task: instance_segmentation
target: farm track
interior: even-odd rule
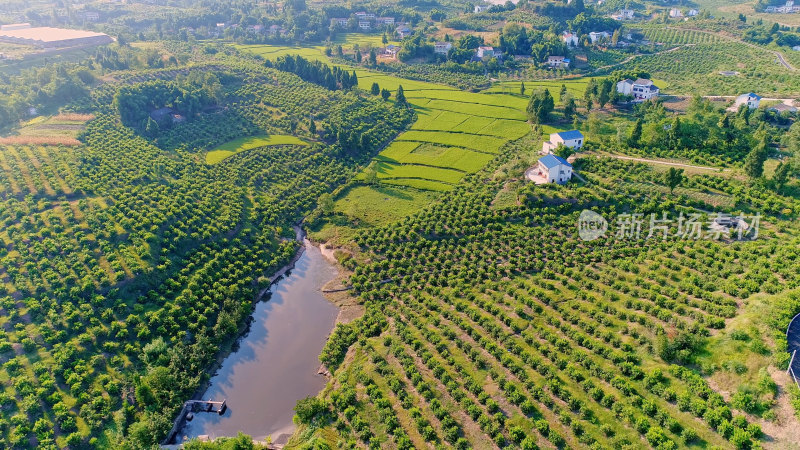
[[[625,160],[650,164],[665,165],[685,168],[701,170],[717,171],[721,170],[725,171],[728,169],[723,169],[706,166],[699,166],[688,164],[643,158],[642,158],[611,154],[601,154],[600,156],[610,157],[616,159]]]

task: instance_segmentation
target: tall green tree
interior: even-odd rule
[[[373,82],[371,88],[371,94],[376,96],[380,94],[380,88],[377,82]]]
[[[776,191],[781,191],[786,184],[793,175],[794,177],[794,168],[792,162],[780,162],[776,168],[773,177],[773,182],[775,186]]]
[[[332,195],[329,193],[323,193],[318,200],[318,206],[321,212],[325,215],[330,215],[334,210],[335,204]]]
[[[643,126],[643,121],[640,117],[636,122],[629,138],[628,143],[630,146],[635,147],[639,145],[642,136]]]
[[[672,194],[675,188],[679,186],[683,182],[684,178],[684,169],[679,169],[675,167],[670,167],[664,174],[664,183],[668,186],[670,190],[670,194]]]
[[[569,121],[571,121],[574,119],[577,112],[577,106],[575,100],[570,96],[568,96],[564,108],[564,118]]]
[[[745,174],[749,177],[754,179],[763,176],[763,165],[767,158],[767,150],[760,145],[758,145],[750,151],[745,158],[743,167]]]
[[[543,123],[547,121],[554,108],[554,101],[548,89],[544,88],[535,90],[532,94],[527,107],[528,119],[535,123]]]
[[[406,104],[406,99],[404,93],[404,91],[402,85],[399,85],[396,93],[395,98],[398,104],[402,104],[402,105]]]

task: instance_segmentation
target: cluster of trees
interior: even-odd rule
[[[163,108],[169,108],[189,118],[193,117],[206,108],[215,104],[221,100],[221,84],[218,78],[212,73],[206,72],[178,78],[174,81],[160,80],[154,80],[128,86],[122,86],[114,97],[113,104],[121,119],[123,124],[148,130],[152,130],[156,121],[150,114],[155,110]],[[164,114],[161,122],[157,123],[157,127],[168,127],[173,121],[169,114]]]
[[[691,102],[686,115],[678,116],[667,113],[662,104],[657,101],[643,102],[635,107],[636,121],[626,134],[620,136],[619,143],[654,155],[690,158],[696,161],[724,165],[734,165],[745,164],[747,173],[754,177],[760,176],[774,130],[764,120],[763,112],[751,112],[746,106],[735,113],[730,113],[699,97],[694,97]]]
[[[310,61],[298,55],[284,55],[276,59],[274,63],[268,60],[265,64],[266,67],[273,67],[279,70],[296,74],[303,80],[317,84],[331,90],[343,89],[347,90],[358,86],[358,79],[355,71],[349,72],[337,66],[332,67],[320,61]]]
[[[543,89],[538,89],[532,93],[526,110],[529,120],[535,123],[544,123],[548,121],[550,114],[554,108],[554,100],[548,89],[542,88]]]
[[[397,56],[400,61],[406,62],[415,59],[435,59],[434,45],[426,39],[425,35],[421,33],[416,33],[402,41],[402,47]]]
[[[90,87],[94,85],[96,81],[95,75],[85,67],[75,64],[61,63],[47,66],[31,68],[16,74],[0,73],[0,129],[5,129],[22,119],[31,117],[29,108],[36,108],[40,113],[49,112],[54,112],[59,106],[88,97]]]
[[[743,37],[748,41],[763,45],[769,44],[773,42],[780,46],[792,47],[800,45],[800,28],[793,32],[790,27],[782,26],[777,22],[770,26],[765,25],[753,26],[745,31]]]
[[[559,36],[548,30],[544,31],[526,28],[516,24],[508,24],[502,31],[499,37],[499,47],[506,55],[531,55],[536,63],[541,63],[546,60],[548,56],[569,56],[569,50],[566,44],[561,40]]]
[[[595,78],[591,78],[584,91],[583,101],[587,111],[592,109],[596,103],[600,108],[604,108],[607,104],[616,102],[619,98],[620,95],[616,88],[616,83],[613,78],[605,78],[599,81]]]

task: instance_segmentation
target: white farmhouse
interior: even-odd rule
[[[543,143],[542,154],[549,154],[560,145],[564,145],[578,151],[584,144],[585,140],[583,134],[578,130],[571,130],[562,132],[552,133],[549,141]]]
[[[452,43],[448,42],[436,42],[434,45],[434,51],[436,54],[440,54],[447,55],[449,51],[452,47]]]
[[[549,56],[546,62],[547,65],[552,68],[569,68],[571,60],[563,56]]]
[[[476,57],[479,59],[486,59],[498,56],[498,52],[494,48],[490,46],[479,46],[476,51]]]
[[[787,0],[784,6],[770,6],[766,7],[765,12],[770,13],[782,13],[787,14],[800,12],[800,5],[795,5],[795,0]]]
[[[800,45],[798,45],[791,48],[793,49],[791,50],[798,51],[800,52]]]
[[[634,81],[629,79],[623,80],[617,83],[617,92],[623,95],[632,96],[634,100],[641,101],[648,100],[654,97],[658,97],[660,90],[657,86],[655,86],[651,80],[640,78]]]
[[[567,46],[571,46],[576,47],[579,45],[579,40],[577,35],[573,33],[566,31],[564,31],[562,35],[562,40]]]
[[[600,31],[602,32],[590,32],[589,35],[592,44],[594,44],[598,41],[602,39],[608,40],[611,38],[611,34],[605,31]]]
[[[570,180],[572,175],[572,165],[562,158],[552,154],[548,154],[540,158],[537,163],[536,171],[538,175],[549,183],[554,183],[563,184]]]
[[[633,19],[635,15],[635,11],[631,9],[621,9],[621,10],[611,16],[614,19],[620,21],[625,20],[629,20]]]
[[[487,11],[492,6],[490,5],[475,5],[474,9],[474,13],[479,13]]]
[[[695,9],[690,9],[687,14],[687,16],[692,17],[698,16],[699,14],[699,10]]]
[[[683,17],[683,13],[680,9],[676,8],[672,8],[669,13],[669,16],[672,18],[678,18]]]
[[[750,92],[750,93],[743,94],[737,97],[734,104],[734,108],[737,109],[742,105],[747,105],[749,109],[754,109],[758,108],[762,97],[754,93]]]

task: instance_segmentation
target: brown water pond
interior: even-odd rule
[[[316,395],[326,384],[326,377],[317,374],[320,363],[318,357],[334,324],[339,309],[323,297],[321,287],[337,276],[337,268],[323,256],[318,248],[305,241],[305,251],[288,274],[273,285],[266,300],[257,304],[249,332],[241,338],[238,350],[228,356],[210,382],[210,386],[202,398],[227,402],[227,410],[223,416],[212,413],[196,413],[192,421],[187,423],[178,434],[178,440],[206,435],[210,437],[235,436],[240,430],[258,440],[263,440],[270,435],[274,443],[284,441],[295,430],[292,420],[295,403],[302,398]]]

